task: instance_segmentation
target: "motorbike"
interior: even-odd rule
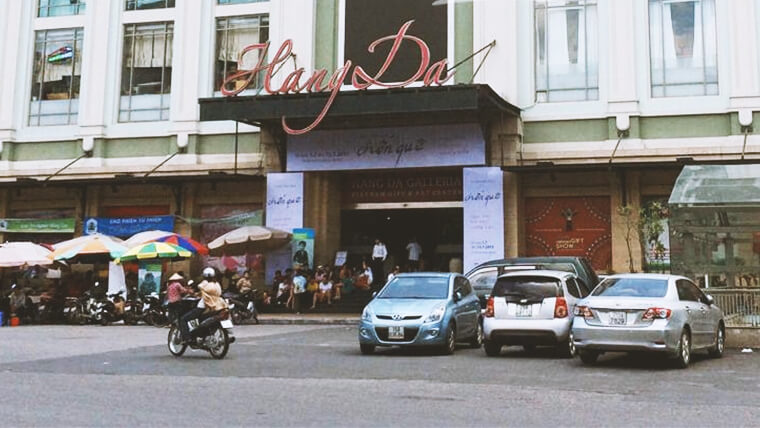
[[[223,359],[228,352],[230,344],[235,342],[235,337],[232,330],[233,324],[229,317],[229,310],[218,311],[203,315],[198,319],[189,321],[190,341],[183,343],[179,326],[182,316],[196,307],[198,299],[183,299],[177,311],[177,317],[171,320],[171,326],[168,334],[167,341],[169,352],[176,357],[182,356],[188,347],[195,350],[208,351],[214,359]]]
[[[125,302],[123,318],[125,324],[130,325],[137,325],[139,321],[143,319],[144,314],[143,310],[144,304],[141,299],[137,297],[133,297],[126,300]]]
[[[116,322],[123,319],[123,310],[118,308],[123,305],[124,300],[122,296],[121,296],[124,290],[120,290],[119,292],[108,294],[103,298],[98,300],[95,307],[96,309],[95,320],[99,321],[104,326],[110,324],[108,323]]]
[[[256,324],[259,324],[258,313],[255,307],[254,302],[253,290],[248,292],[239,294],[227,293],[223,295],[229,307],[232,323],[239,326],[244,320],[253,319]]]
[[[137,325],[141,320],[150,326],[164,327],[169,324],[168,309],[163,305],[159,296],[156,292],[142,297],[136,297],[129,299],[125,302],[124,313],[124,323],[130,325]]]
[[[84,302],[82,298],[70,297],[66,297],[64,302],[63,311],[64,320],[70,324],[75,324],[79,323],[84,324],[84,322],[80,322],[80,320],[83,320]]]

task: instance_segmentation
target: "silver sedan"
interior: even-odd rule
[[[588,297],[578,302],[574,312],[572,335],[578,353],[585,364],[593,364],[601,353],[612,351],[632,352],[637,351],[659,352],[672,357],[678,367],[685,368],[690,364],[692,350],[706,350],[714,357],[722,357],[725,341],[725,326],[722,310],[715,305],[712,297],[703,293],[690,279],[681,276],[654,274],[621,274],[609,276],[595,288]]]

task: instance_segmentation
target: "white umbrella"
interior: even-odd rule
[[[229,232],[213,240],[207,245],[212,255],[218,255],[224,253],[229,255],[249,253],[262,253],[280,247],[289,242],[292,236],[289,232],[261,226],[245,226]]]
[[[154,241],[165,236],[174,234],[173,232],[169,232],[158,230],[150,230],[148,231],[140,232],[133,235],[122,243],[128,248],[132,248],[139,245],[150,242]]]
[[[26,265],[30,266],[39,265],[49,265],[54,262],[48,257],[52,252],[45,247],[29,242],[11,242],[0,245],[0,267],[16,267]]]
[[[92,240],[96,236],[100,237],[96,239],[106,239],[114,242],[121,245],[124,245],[124,241],[122,239],[108,235],[98,233],[94,233],[96,234],[85,235],[65,241],[60,242],[53,245],[54,250],[79,244],[79,243]]]

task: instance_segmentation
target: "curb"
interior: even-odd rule
[[[269,318],[269,319],[260,317],[259,320],[261,325],[349,325],[353,326],[358,325],[360,320],[359,317],[353,318]],[[247,322],[244,324],[251,324],[253,323]]]

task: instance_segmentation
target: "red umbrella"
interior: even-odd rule
[[[176,234],[170,234],[156,239],[153,241],[160,242],[165,242],[173,244],[178,246],[189,251],[195,252],[204,255],[208,255],[208,248],[202,244],[196,241],[191,238]]]

